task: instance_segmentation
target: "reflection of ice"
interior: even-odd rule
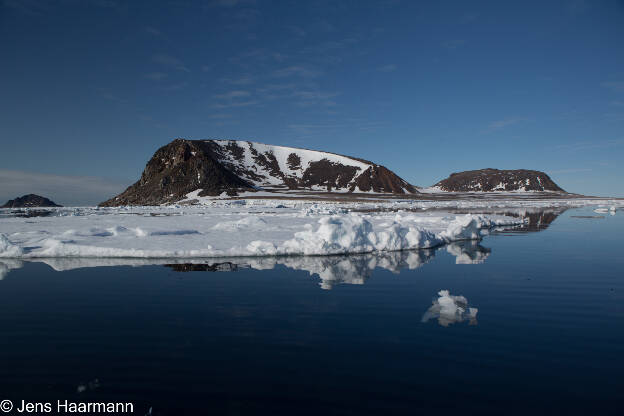
[[[613,216],[616,212],[616,207],[614,206],[610,206],[612,207],[601,207],[594,209],[594,212],[599,213],[608,213]]]
[[[524,220],[524,224],[520,225],[495,227],[494,231],[505,231],[524,232],[541,231],[546,229],[555,219],[570,207],[564,207],[542,208],[538,207],[508,208],[498,208],[488,207],[490,208],[478,210],[470,209],[457,210],[458,213],[474,213],[478,212],[482,214],[493,215],[502,215],[516,218],[520,218]]]
[[[426,322],[432,319],[437,319],[440,325],[446,327],[454,323],[459,323],[468,320],[470,325],[477,325],[476,317],[478,310],[477,308],[468,307],[468,300],[463,296],[452,296],[448,290],[440,290],[438,293],[438,299],[434,300],[431,307],[425,313],[422,318],[422,322]]]
[[[434,255],[434,250],[419,250],[415,251],[391,252],[380,254],[337,256],[309,256],[276,258],[278,263],[293,269],[307,271],[312,275],[317,274],[321,280],[321,288],[330,289],[337,284],[364,284],[375,268],[382,268],[397,273],[402,269],[416,269],[431,259]]]
[[[224,272],[237,270],[241,268],[251,268],[257,270],[270,270],[280,265],[296,270],[306,271],[311,275],[316,275],[321,279],[320,286],[324,289],[329,289],[338,284],[364,284],[376,268],[380,268],[396,273],[404,269],[417,269],[434,257],[435,249],[415,250],[350,255],[320,256],[243,257],[191,259],[106,258],[46,258],[34,259],[29,261],[46,263],[56,271],[63,271],[81,268],[112,266],[131,266],[164,265],[175,271],[219,271]],[[490,250],[481,246],[475,241],[464,241],[448,245],[446,249],[449,253],[457,257],[456,264],[469,264],[482,263],[490,255]],[[23,261],[18,260],[2,259],[0,263],[0,278],[4,277],[10,270],[23,267]]]
[[[100,383],[98,378],[95,379],[87,383],[78,385],[77,389],[77,393],[82,393],[88,390],[94,390],[100,387]]]
[[[456,256],[456,264],[479,264],[484,262],[490,254],[491,250],[482,246],[476,241],[464,241],[450,244],[446,246],[447,252],[455,256]]]
[[[94,258],[46,258],[34,259],[28,261],[45,263],[57,271],[63,271],[81,268],[112,266],[131,266],[164,265],[175,271],[187,272],[192,271],[220,272],[235,271],[242,268],[251,268],[257,270],[270,270],[280,265],[296,270],[306,271],[311,275],[317,275],[321,280],[320,286],[324,289],[330,289],[337,284],[364,284],[376,268],[385,269],[397,274],[403,269],[417,269],[434,257],[435,249],[418,250],[362,254],[354,255],[319,256],[241,257],[198,259]],[[11,269],[23,267],[23,262],[18,260],[1,259],[0,264],[0,278],[8,273]]]
[[[4,279],[11,270],[16,269],[23,267],[23,261],[14,259],[0,259],[0,280]]]

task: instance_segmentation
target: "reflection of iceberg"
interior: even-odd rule
[[[312,275],[317,274],[321,280],[321,288],[330,289],[337,284],[363,284],[377,267],[397,273],[402,269],[415,269],[427,262],[434,256],[435,250],[418,250],[416,251],[390,252],[379,254],[371,254],[340,256],[284,257],[276,258],[278,263],[293,269],[307,271]]]
[[[434,248],[408,251],[363,254],[353,255],[318,256],[241,257],[220,258],[184,259],[94,258],[49,258],[34,259],[28,261],[45,263],[57,271],[63,271],[81,268],[112,266],[132,266],[163,265],[179,272],[201,271],[210,272],[219,272],[236,271],[243,268],[251,268],[257,270],[270,270],[279,265],[292,269],[306,271],[311,275],[318,275],[321,280],[320,286],[325,289],[330,289],[337,284],[364,284],[376,268],[385,269],[397,274],[401,269],[416,269],[430,260],[435,254]],[[11,269],[23,267],[23,261],[17,260],[2,259],[0,263],[0,277],[6,275]]]
[[[448,290],[442,290],[438,292],[438,299],[434,300],[431,307],[425,313],[422,318],[422,322],[426,322],[432,319],[437,319],[439,324],[446,327],[454,323],[459,323],[468,320],[470,325],[477,325],[476,317],[478,310],[477,308],[468,307],[467,299],[463,296],[452,296]]]
[[[464,241],[446,245],[446,251],[456,257],[456,264],[479,264],[484,262],[491,253],[491,249],[483,247],[476,241]]]
[[[0,280],[4,279],[8,274],[11,270],[16,269],[23,267],[23,261],[14,259],[0,259]]]
[[[381,268],[398,274],[403,269],[417,269],[434,257],[436,249],[417,250],[350,255],[318,256],[235,257],[223,258],[174,259],[168,258],[159,259],[155,258],[40,258],[27,261],[45,263],[57,271],[64,271],[81,268],[125,266],[137,267],[152,265],[163,265],[179,272],[201,271],[210,272],[226,272],[246,268],[258,270],[270,270],[279,265],[292,269],[306,271],[311,275],[317,275],[321,280],[320,286],[325,289],[330,289],[337,284],[364,284],[376,268]],[[480,263],[484,261],[491,251],[472,241],[465,241],[447,245],[447,251],[457,257],[456,264]],[[24,266],[24,260],[1,259],[0,264],[0,279],[13,270]]]
[[[616,208],[615,206],[607,207],[602,207],[602,206],[595,209],[594,208],[594,212],[599,213],[608,213],[613,216],[616,212]]]
[[[457,210],[454,212],[465,214],[471,214],[476,212],[487,215],[502,215],[515,218],[523,219],[525,223],[518,225],[497,227],[497,229],[514,232],[533,232],[545,230],[557,217],[569,209],[569,207],[536,208],[526,207],[521,208],[500,208],[474,209],[465,209]]]

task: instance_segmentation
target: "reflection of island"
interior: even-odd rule
[[[454,213],[463,214],[471,214],[502,215],[517,218],[521,218],[526,220],[524,225],[517,225],[504,231],[521,232],[535,232],[544,230],[560,215],[570,208],[564,207],[556,207],[547,209],[539,208],[520,208],[516,209],[506,208],[502,208],[498,209],[494,208],[482,209],[477,210],[473,209],[453,210]]]
[[[432,306],[426,311],[422,318],[422,323],[427,322],[432,319],[437,319],[439,325],[446,327],[454,323],[460,323],[466,321],[471,325],[476,325],[477,321],[476,317],[478,309],[473,307],[469,307],[467,299],[463,296],[452,296],[448,290],[441,290],[437,293],[439,297],[432,302]]]
[[[320,286],[324,289],[330,289],[337,284],[364,284],[376,268],[384,269],[396,273],[403,269],[416,269],[430,260],[435,254],[435,250],[431,249],[422,250],[350,255],[322,256],[261,257],[238,259],[237,263],[232,262],[236,260],[215,262],[205,261],[201,263],[164,264],[175,271],[207,271],[212,272],[235,271],[241,268],[249,268],[259,270],[270,270],[279,265],[295,270],[307,271],[311,275],[317,275],[321,280]]]
[[[172,263],[164,264],[165,267],[168,267],[177,272],[205,271],[213,272],[220,271],[236,271],[239,266],[235,263],[227,261],[229,262],[214,263],[210,264],[204,263]]]
[[[421,267],[435,256],[436,250],[444,249],[456,257],[456,264],[476,264],[484,262],[490,253],[490,249],[483,247],[476,241],[461,241],[433,249],[427,249],[348,255],[314,256],[243,257],[190,259],[104,258],[41,258],[22,261],[18,260],[0,259],[0,280],[12,270],[22,267],[25,261],[46,263],[55,270],[60,271],[94,267],[163,265],[177,272],[232,272],[245,268],[260,270],[271,270],[278,266],[282,266],[295,270],[307,271],[311,275],[319,276],[321,289],[329,289],[338,284],[364,284],[376,268],[383,269],[396,273],[404,269],[412,270]]]

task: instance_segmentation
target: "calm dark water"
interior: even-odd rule
[[[403,257],[395,261],[398,272],[368,267],[372,257],[357,257],[346,262],[352,272],[345,280],[353,283],[358,272],[364,284],[341,284],[339,276],[346,269],[335,266],[331,290],[322,290],[320,277],[279,264],[267,270],[227,266],[232,272],[188,271],[202,267],[126,266],[81,268],[59,272],[42,263],[26,263],[8,273],[0,283],[0,400],[47,402],[62,399],[85,402],[133,402],[136,414],[144,415],[151,406],[153,415],[210,414],[242,415],[357,414],[418,414],[433,410],[440,414],[580,414],[624,415],[624,214],[600,218],[573,218],[595,215],[591,210],[568,210],[539,232],[494,234],[481,241],[479,248],[464,246],[464,257],[456,257],[446,248],[421,255],[424,266],[409,270]],[[435,314],[439,290],[466,298],[455,303],[467,311],[450,316]],[[460,259],[476,259],[481,264],[455,264]],[[467,307],[479,309],[471,317]]]

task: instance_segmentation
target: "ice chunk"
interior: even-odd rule
[[[20,247],[10,242],[6,235],[0,232],[0,257],[3,258],[20,257],[23,253],[23,249]]]
[[[450,294],[449,290],[441,290],[437,293],[439,297],[432,302],[432,306],[426,311],[422,318],[421,322],[426,322],[432,319],[436,319],[440,325],[446,327],[454,323],[458,323],[468,321],[470,325],[477,325],[476,317],[478,309],[473,307],[469,307],[467,299],[463,296],[454,296]]]

